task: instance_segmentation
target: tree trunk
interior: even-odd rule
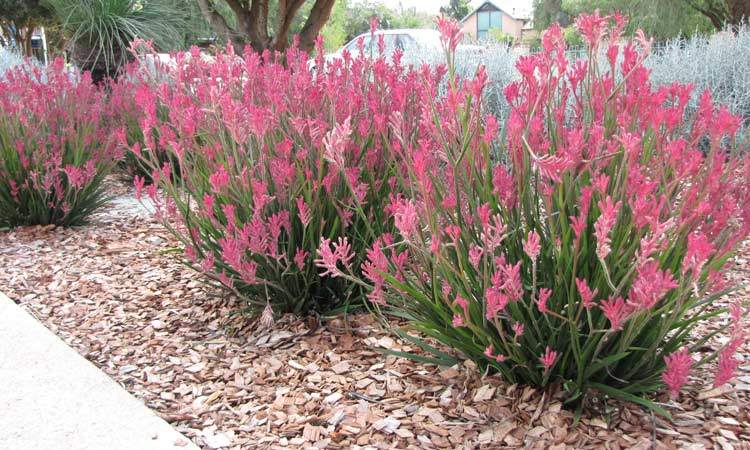
[[[308,18],[299,36],[300,40],[299,46],[301,50],[309,53],[314,49],[315,41],[321,30],[329,18],[336,0],[316,0]]]
[[[217,34],[218,38],[224,43],[230,43],[239,52],[243,50],[244,43],[240,35],[229,26],[223,16],[217,12],[215,10],[213,3],[209,0],[197,0],[200,9],[204,17],[213,31]]]
[[[735,28],[743,23],[747,24],[750,19],[750,0],[727,0],[727,5],[729,12],[728,23]]]
[[[239,0],[225,0],[235,16],[237,24],[237,30],[231,28],[224,17],[216,11],[212,0],[197,0],[202,13],[220,40],[232,44],[236,52],[241,53],[244,45],[248,44],[257,52],[262,52],[266,50],[283,51],[289,46],[288,33],[294,18],[306,0],[278,0],[278,9],[273,27],[273,37],[268,33],[269,0],[250,0],[243,2]],[[300,49],[309,52],[313,49],[318,35],[330,16],[335,0],[316,0],[300,33]]]

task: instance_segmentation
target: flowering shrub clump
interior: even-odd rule
[[[149,44],[137,39],[133,44],[131,51],[140,61],[135,64],[129,63],[123,67],[121,75],[111,83],[108,95],[108,104],[113,121],[121,127],[116,132],[118,142],[123,143],[124,153],[118,165],[121,170],[131,179],[138,176],[150,181],[151,171],[146,168],[135,152],[152,152],[161,165],[168,162],[174,164],[165,148],[167,145],[159,135],[160,125],[167,121],[169,116],[167,108],[156,99],[155,86],[162,81],[170,81],[165,73],[168,63],[159,59]]]
[[[272,308],[276,313],[324,311],[361,299],[365,287],[348,274],[356,272],[376,237],[392,228],[393,221],[385,211],[398,175],[387,150],[396,125],[402,134],[417,134],[420,107],[430,94],[421,90],[418,76],[400,65],[398,53],[392,64],[383,57],[366,58],[362,47],[358,58],[348,56],[327,65],[321,56],[312,67],[305,54],[293,49],[282,55],[246,53],[244,58],[229,51],[220,53],[213,59],[202,57],[197,50],[177,55],[167,74],[171,81],[159,84],[152,92],[136,92],[147,113],[140,123],[150,125],[158,123],[153,105],[159,101],[170,113],[167,121],[158,125],[158,135],[175,164],[160,162],[152,153],[136,146],[131,149],[151,168],[154,184],[145,188],[168,227],[184,244],[187,263],[217,283],[246,300],[251,308]],[[144,190],[144,179],[136,177],[136,187]]]
[[[18,65],[0,78],[0,227],[41,224],[76,225],[83,223],[89,214],[105,201],[101,182],[115,163],[118,156],[109,133],[104,126],[107,112],[100,90],[93,85],[88,74],[81,75],[66,70],[61,59],[44,68],[29,64]]]
[[[644,62],[650,43],[640,34],[637,43],[618,45],[625,22],[620,16],[581,15],[577,24],[594,56],[603,45],[609,62],[601,68],[593,57],[572,64],[565,58],[565,42],[558,26],[544,33],[542,53],[521,57],[516,65],[522,79],[507,86],[504,93],[512,107],[502,140],[497,138],[498,125],[492,115],[486,116],[480,98],[487,80],[483,70],[471,81],[449,77],[447,95],[422,108],[421,133],[417,136],[398,133],[395,143],[402,149],[408,171],[400,181],[410,197],[393,197],[388,210],[399,232],[381,237],[369,251],[363,272],[373,287],[370,300],[412,322],[410,327],[451,347],[510,381],[543,387],[556,382],[575,402],[593,390],[646,404],[641,395],[666,384],[674,396],[687,381],[690,372],[718,354],[705,353],[705,342],[724,330],[731,336],[729,344],[719,350],[717,385],[730,379],[738,362],[731,356],[744,341],[742,304],[732,305],[730,317],[715,333],[690,337],[696,324],[725,312],[712,303],[726,288],[721,270],[737,245],[750,232],[750,164],[733,140],[740,119],[713,104],[709,92],[704,93],[696,114],[684,118],[691,87],[678,84],[652,89]],[[461,33],[455,25],[440,22],[449,58]]]

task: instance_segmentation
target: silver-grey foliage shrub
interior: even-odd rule
[[[505,118],[509,112],[509,107],[503,93],[503,89],[511,82],[519,80],[520,76],[515,68],[517,57],[516,51],[506,44],[500,43],[485,43],[476,45],[463,45],[458,47],[455,57],[455,72],[463,78],[473,78],[480,66],[484,64],[489,84],[484,91],[485,100],[490,112],[497,115],[499,119]],[[402,61],[406,64],[412,64],[418,68],[423,62],[434,66],[445,63],[445,56],[441,49],[420,48],[418,52],[405,50]]]
[[[1,47],[0,48],[0,79],[3,79],[7,71],[23,63],[24,63],[24,58],[17,53],[11,50]]]
[[[742,115],[745,120],[745,126],[750,120],[750,28],[743,26],[736,34],[726,31],[709,36],[696,35],[687,40],[676,40],[668,43],[662,48],[658,48],[645,63],[652,71],[651,81],[656,85],[666,85],[674,82],[694,84],[694,91],[688,108],[688,112],[696,110],[701,93],[708,88],[717,102],[727,106],[731,113]]]

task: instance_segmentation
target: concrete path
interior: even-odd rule
[[[159,417],[105,374],[81,356],[16,304],[0,292],[0,450],[199,450],[196,446]]]

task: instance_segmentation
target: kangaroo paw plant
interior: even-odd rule
[[[394,196],[388,210],[398,233],[382,236],[369,251],[364,273],[373,287],[368,297],[386,311],[411,321],[409,327],[446,345],[510,381],[545,387],[553,383],[562,386],[572,403],[593,391],[654,406],[642,396],[665,385],[676,396],[692,370],[718,357],[717,386],[730,379],[737,362],[732,355],[744,341],[744,305],[721,308],[714,301],[727,290],[721,271],[737,246],[750,232],[750,168],[746,153],[734,147],[739,118],[714,105],[708,92],[701,94],[700,108],[690,116],[685,111],[692,87],[677,84],[653,89],[643,64],[651,44],[639,33],[635,42],[621,44],[622,16],[582,15],[576,22],[589,47],[589,60],[568,63],[561,28],[553,27],[543,35],[543,52],[518,59],[519,80],[504,89],[512,109],[501,139],[495,118],[485,115],[480,95],[488,80],[482,68],[471,81],[455,77],[449,63],[461,33],[454,23],[439,21],[449,62],[446,94],[423,106],[419,135],[394,134],[406,161],[397,179],[408,197]],[[722,332],[730,338],[715,352],[707,352],[705,343]],[[729,313],[708,335],[694,332],[705,320],[720,320]],[[600,49],[607,57],[597,64]]]
[[[115,164],[119,156],[113,146],[114,141],[105,126],[107,111],[100,90],[92,84],[89,74],[81,75],[66,69],[61,59],[44,68],[28,63],[17,66],[0,77],[0,227],[53,224],[67,226],[82,224],[90,213],[105,202],[102,180]]]
[[[327,65],[321,55],[312,67],[304,53],[292,49],[283,55],[248,51],[243,58],[228,50],[211,59],[200,56],[198,50],[175,55],[175,63],[165,70],[169,81],[156,84],[153,90],[135,91],[145,113],[140,121],[144,129],[154,127],[171,163],[164,163],[155,152],[137,145],[131,149],[150,170],[154,184],[146,188],[165,223],[184,244],[186,261],[214,282],[244,299],[252,311],[270,307],[275,313],[325,311],[363,299],[365,285],[343,271],[357,273],[367,250],[381,233],[391,231],[393,222],[384,212],[395,184],[394,170],[386,153],[392,134],[388,119],[397,116],[408,133],[417,134],[420,102],[425,100],[417,76],[400,65],[397,54],[392,64],[383,57],[366,58],[362,44],[359,58],[346,54],[343,59]],[[170,112],[166,122],[156,117],[156,101]],[[144,189],[144,178],[136,177],[136,187]]]

